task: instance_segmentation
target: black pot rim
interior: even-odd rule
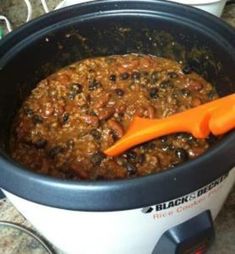
[[[108,181],[78,181],[62,180],[40,175],[25,169],[0,151],[0,187],[18,196],[31,201],[49,206],[73,210],[96,211],[112,211],[139,208],[156,204],[179,197],[201,188],[222,175],[228,173],[234,164],[235,160],[231,161],[224,168],[224,160],[230,156],[235,157],[234,149],[235,139],[235,132],[232,132],[216,145],[203,155],[196,159],[176,167],[172,170],[132,179]],[[52,25],[53,18],[58,22],[62,20],[63,14],[68,20],[70,14],[75,16],[75,11],[80,15],[86,14],[93,9],[97,11],[102,8],[108,12],[114,8],[120,12],[124,9],[131,12],[135,10],[132,5],[137,2],[141,6],[145,8],[143,12],[149,11],[154,12],[150,7],[157,6],[167,10],[176,16],[185,12],[192,17],[194,22],[196,18],[200,17],[201,21],[206,20],[215,26],[219,33],[235,42],[235,34],[232,28],[217,18],[203,11],[190,7],[171,2],[166,2],[149,0],[131,1],[115,1],[117,0],[105,1],[101,1],[84,3],[69,7],[50,13],[31,22],[25,25],[13,32],[0,42],[0,57],[4,58],[5,53],[26,36],[32,35],[37,32],[41,29],[45,29],[48,24]],[[213,172],[213,166],[215,162],[218,167]],[[140,15],[142,11],[138,9]],[[35,27],[39,29],[35,32]]]

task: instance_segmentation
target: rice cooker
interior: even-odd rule
[[[215,145],[200,157],[163,172],[126,180],[76,181],[57,179],[32,172],[10,158],[8,154],[8,140],[11,120],[20,104],[40,80],[62,67],[75,61],[89,57],[131,53],[141,53],[167,57],[189,65],[197,72],[217,87],[218,93],[222,96],[235,92],[235,31],[221,20],[207,13],[193,8],[170,2],[149,0],[130,1],[104,0],[80,4],[52,12],[28,23],[4,38],[0,43],[0,187],[13,204],[49,241],[66,253],[71,254],[111,254],[169,254],[204,253],[214,238],[213,221],[220,210],[234,182],[235,176],[235,131],[228,133]]]

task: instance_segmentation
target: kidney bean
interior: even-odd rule
[[[205,148],[201,147],[194,147],[190,149],[189,149],[188,153],[190,158],[194,158],[199,156],[200,155],[204,152]]]
[[[98,109],[106,105],[108,102],[110,98],[111,94],[107,93],[97,98],[97,100],[93,105],[92,107],[95,109]]]
[[[70,81],[71,80],[69,74],[65,73],[59,73],[57,76],[57,80],[62,84],[63,84],[67,85]]]
[[[109,125],[110,129],[112,129],[115,134],[118,138],[121,138],[124,134],[124,130],[121,124],[114,120],[110,119],[108,122],[108,127]]]
[[[126,109],[126,105],[124,104],[120,104],[115,107],[115,111],[119,114],[124,113]]]
[[[106,157],[105,154],[99,151],[100,152],[97,152],[93,154],[92,155],[90,159],[93,165],[98,166],[101,164],[101,163],[105,158]]]
[[[81,116],[81,117],[85,122],[86,123],[90,125],[95,126],[97,127],[99,124],[99,120],[97,116],[91,115],[84,115],[86,116]]]
[[[202,104],[201,100],[198,98],[193,98],[192,101],[192,103],[191,103],[193,107],[196,107]]]
[[[135,115],[141,117],[143,117],[144,116],[145,108],[140,106],[140,107],[137,108],[135,112]]]
[[[149,118],[152,119],[155,117],[155,109],[152,105],[148,105],[146,108],[147,112]]]
[[[152,64],[152,60],[151,57],[147,57],[145,58],[141,58],[140,61],[140,65],[146,68],[147,67],[148,67]]]
[[[50,116],[54,113],[54,109],[52,103],[46,103],[46,105],[45,103],[42,111],[42,115],[47,118],[48,117]]]
[[[34,144],[35,147],[39,149],[45,148],[48,142],[46,139],[41,139],[37,140]]]
[[[97,112],[97,117],[98,115],[99,120],[107,120],[107,119],[112,117],[115,112],[114,108],[110,107],[107,107]]]
[[[198,81],[193,80],[191,81],[190,82],[188,86],[189,89],[195,91],[199,91],[203,89],[203,84]]]

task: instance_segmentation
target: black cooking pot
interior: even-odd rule
[[[235,88],[235,31],[216,17],[198,10],[173,3],[158,1],[115,1],[111,0],[85,3],[50,13],[23,26],[6,37],[0,44],[0,181],[0,187],[28,200],[47,205],[68,209],[102,211],[132,209],[151,205],[176,198],[204,186],[220,176],[227,173],[235,164],[235,132],[229,133],[220,142],[199,158],[188,162],[167,171],[134,179],[113,181],[73,181],[56,179],[31,172],[14,161],[8,155],[7,143],[12,116],[25,98],[34,87],[36,83],[61,67],[83,58],[98,56],[136,52],[172,58],[190,65],[193,69],[215,85],[221,96],[234,92]]]

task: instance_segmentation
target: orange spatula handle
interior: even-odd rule
[[[235,104],[230,106],[228,105],[221,108],[216,109],[213,113],[209,121],[209,128],[211,132],[215,135],[220,135],[225,133],[235,128]]]
[[[234,123],[233,119],[235,114],[227,113],[232,107],[234,111],[235,99],[235,94],[224,97],[214,101],[207,103],[195,108],[171,116],[163,119],[150,119],[135,117],[125,135],[111,147],[106,150],[105,153],[110,156],[115,156],[134,146],[161,136],[179,132],[188,132],[197,138],[204,138],[208,136],[211,130],[213,134],[218,135],[226,132],[234,128]]]

